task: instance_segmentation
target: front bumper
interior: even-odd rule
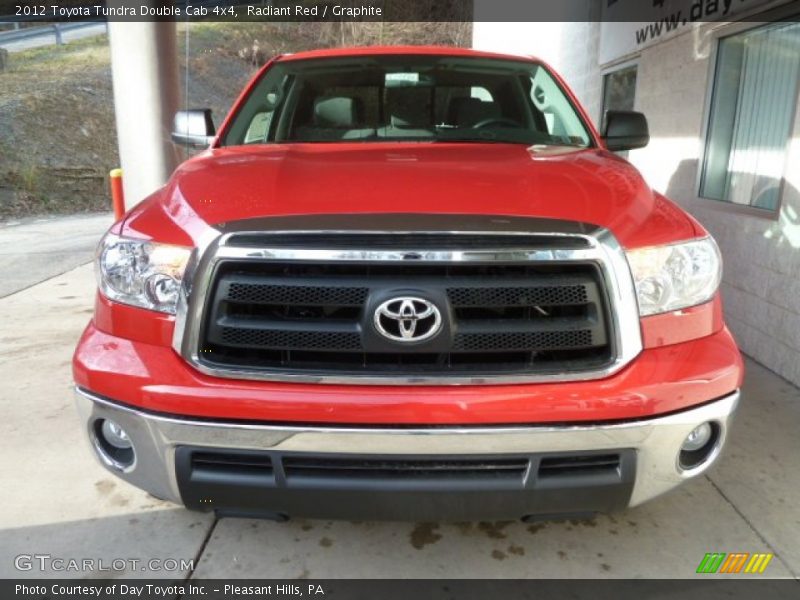
[[[364,386],[239,380],[210,377],[194,369],[168,345],[145,342],[137,338],[146,332],[140,309],[130,309],[138,312],[128,320],[130,328],[110,334],[90,322],[76,349],[73,366],[76,385],[95,394],[147,412],[223,422],[234,421],[301,423],[339,426],[477,426],[616,422],[649,419],[704,404],[712,399],[725,397],[741,386],[743,367],[739,351],[728,329],[690,341],[645,349],[629,366],[611,377],[597,380],[510,385]]]
[[[714,463],[725,444],[739,397],[739,392],[687,410],[653,418],[625,422],[555,426],[411,427],[403,428],[265,425],[189,419],[153,414],[116,403],[79,388],[75,393],[87,433],[102,464],[125,480],[159,497],[195,508],[246,515],[342,518],[435,519],[458,520],[557,515],[604,511],[641,504],[706,471]],[[288,457],[349,457],[360,460],[369,457],[387,461],[441,458],[443,463],[465,459],[524,458],[529,466],[518,479],[491,479],[438,478],[393,480],[382,476],[374,479],[322,476],[292,480],[283,469]],[[617,467],[602,474],[576,471],[565,477],[543,481],[532,472],[544,457],[612,452],[621,458]],[[272,470],[268,475],[243,469],[191,472],[191,453],[229,450],[271,460]],[[120,466],[106,456],[97,440],[97,419],[112,419],[126,430],[135,448],[135,460],[130,466]],[[716,444],[703,463],[687,471],[678,465],[679,448],[690,431],[703,422],[712,422],[719,428]]]

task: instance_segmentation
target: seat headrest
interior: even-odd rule
[[[314,101],[313,116],[314,125],[321,127],[350,128],[355,127],[359,118],[359,108],[358,99],[350,97],[339,96],[319,97]]]
[[[463,127],[468,127],[486,119],[500,117],[502,113],[499,106],[494,102],[483,101],[477,98],[467,97],[460,97],[451,99],[448,110],[448,119],[450,123]]]

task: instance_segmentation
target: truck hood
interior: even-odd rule
[[[367,213],[471,214],[528,217],[578,221],[608,228],[626,248],[666,243],[704,234],[702,228],[677,206],[651,190],[633,166],[605,150],[533,147],[509,144],[393,143],[318,143],[211,149],[181,164],[165,187],[134,208],[123,225],[123,233],[183,245],[193,245],[231,222],[272,216]]]

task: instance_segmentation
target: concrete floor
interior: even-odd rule
[[[0,298],[4,297],[84,264],[92,260],[96,246],[101,236],[113,224],[113,216],[110,212],[83,215],[28,218],[0,223]]]
[[[797,578],[800,573],[800,472],[797,468],[800,391],[760,366],[749,361],[743,403],[728,451],[712,473],[642,507],[585,521],[530,525],[521,523],[431,524],[328,522],[297,520],[284,523],[223,519],[187,511],[156,500],[118,480],[98,466],[89,451],[71,402],[70,352],[91,313],[94,284],[91,265],[85,265],[0,300],[4,322],[0,342],[0,471],[6,496],[0,518],[0,577],[43,576],[37,571],[15,572],[12,559],[19,554],[45,554],[66,558],[140,559],[157,558],[196,559],[194,570],[179,573],[187,577],[404,577],[543,577],[560,578],[625,577],[691,578],[705,552],[771,552],[776,555],[763,576]],[[176,576],[129,569],[117,576]],[[77,578],[87,574],[66,573]]]

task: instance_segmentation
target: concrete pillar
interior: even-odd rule
[[[116,123],[125,197],[126,209],[132,207],[164,184],[180,160],[180,152],[170,141],[173,116],[180,103],[176,35],[176,24],[169,22],[109,22],[109,30]]]

